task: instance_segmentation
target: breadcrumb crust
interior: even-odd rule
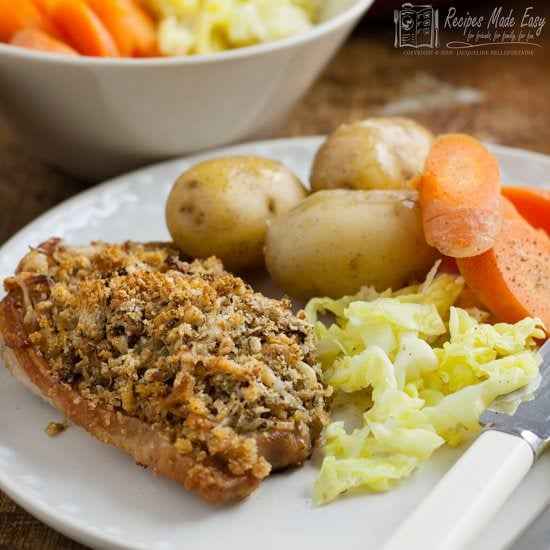
[[[3,283],[23,315],[27,343],[48,364],[49,372],[59,384],[85,400],[89,407],[123,414],[144,422],[196,465],[188,474],[190,487],[197,487],[210,470],[219,470],[226,476],[264,478],[273,469],[304,462],[309,456],[321,430],[328,420],[327,403],[330,391],[324,388],[316,375],[312,329],[302,312],[294,316],[288,300],[276,301],[254,292],[243,280],[225,272],[217,258],[187,263],[170,244],[94,243],[86,247],[70,247],[54,238],[25,255],[14,275]]]

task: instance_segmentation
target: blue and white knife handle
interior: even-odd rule
[[[481,433],[469,450],[463,455],[413,513],[406,520],[383,548],[383,550],[464,550],[467,546],[486,525],[528,472],[535,460],[535,450],[527,441],[520,436],[494,430],[488,430]]]

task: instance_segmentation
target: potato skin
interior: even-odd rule
[[[311,186],[313,191],[335,188],[362,189],[396,189],[407,188],[408,181],[421,173],[425,160],[434,137],[429,131],[414,121],[406,118],[371,118],[364,121],[341,125],[329,136],[316,154],[311,173]]]
[[[202,258],[214,255],[220,258],[228,269],[237,271],[263,265],[263,248],[266,232],[266,221],[285,213],[302,201],[307,195],[307,191],[297,177],[289,170],[275,161],[259,157],[226,157],[208,160],[192,167],[178,178],[173,187],[166,204],[166,221],[172,237],[181,250],[193,257]]]
[[[363,286],[374,286],[379,292],[388,288],[398,289],[411,280],[422,280],[439,256],[438,252],[425,243],[417,192],[413,190],[324,190],[312,195],[287,214],[270,223],[265,248],[266,265],[272,277],[282,290],[292,296],[307,299],[316,296],[326,296],[337,298],[357,292]]]

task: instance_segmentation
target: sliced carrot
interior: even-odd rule
[[[514,204],[504,196],[501,197],[502,211],[503,219],[509,219],[507,220],[516,219],[525,220],[518,211]]]
[[[474,292],[480,301],[496,316],[507,322],[515,322],[527,316],[539,317],[545,323],[547,332],[550,332],[550,239],[544,232],[535,229],[521,217],[508,213],[502,224],[498,237],[493,248],[478,256],[457,259],[458,267],[467,284]]]
[[[441,264],[438,270],[439,273],[443,273],[454,274],[458,273],[458,268],[456,263],[456,259],[448,256],[441,256]]]
[[[62,42],[66,42],[67,38],[57,25],[54,24],[51,19],[51,14],[52,8],[58,0],[31,0],[32,4],[37,8],[44,18],[45,24],[40,28],[53,37]]]
[[[50,20],[50,14],[51,6],[58,0],[30,0],[33,6],[37,9],[41,16],[41,20],[36,25],[26,25],[25,28],[37,28],[45,32],[54,38],[62,42],[66,42],[66,38],[57,26]]]
[[[91,9],[83,0],[57,0],[51,7],[50,15],[54,24],[58,26],[67,37],[68,43],[75,49],[83,55],[105,57],[116,57],[120,54],[113,38],[103,24]]]
[[[103,23],[112,36],[122,56],[137,56],[142,57],[158,55],[156,33],[156,24],[146,11],[134,0],[86,0],[87,5],[91,8]]]
[[[425,235],[428,243],[438,249],[442,254],[453,257],[465,257],[478,255],[492,247],[498,234],[502,220],[500,201],[500,192],[499,169],[497,161],[481,143],[472,137],[460,134],[450,134],[441,136],[435,140],[429,152],[421,178],[420,191],[420,201]]]
[[[19,31],[26,28],[42,28],[48,24],[43,16],[33,3],[29,0],[0,0],[0,41],[9,42],[14,34]]]
[[[546,233],[550,235],[550,189],[535,188],[527,187],[502,187],[502,193],[507,199],[513,203],[521,215],[535,228],[543,229]]]
[[[78,52],[66,44],[52,37],[43,31],[36,29],[28,28],[17,32],[12,38],[10,43],[17,46],[46,52],[56,53],[70,55],[79,55]]]
[[[44,16],[49,17],[49,15],[51,8],[56,1],[57,0],[31,0],[31,1],[35,6]]]

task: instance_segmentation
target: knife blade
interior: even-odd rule
[[[549,446],[550,438],[550,339],[539,351],[541,361],[539,369],[541,382],[534,392],[534,399],[521,403],[513,416],[493,411],[484,412],[481,419],[485,427],[477,439],[384,546],[383,550],[460,550],[468,547],[468,543],[480,532],[523,479],[538,457]]]
[[[534,392],[534,399],[527,401],[523,401],[513,415],[493,411],[489,408],[480,416],[480,422],[486,429],[493,429],[521,437],[530,444],[536,457],[546,450],[550,441],[550,338],[539,350],[541,361],[539,368],[540,383]]]

